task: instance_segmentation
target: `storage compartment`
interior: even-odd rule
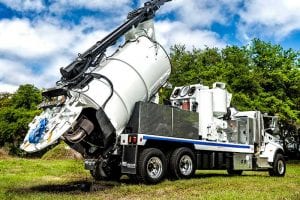
[[[252,170],[253,167],[252,162],[252,154],[248,154],[234,153],[233,156],[233,169],[236,170]]]

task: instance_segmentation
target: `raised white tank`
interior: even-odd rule
[[[100,67],[92,72],[106,76],[112,83],[114,89],[112,97],[107,103],[104,109],[106,114],[114,126],[117,134],[121,133],[125,127],[130,117],[136,102],[141,101],[149,101],[162,85],[166,82],[171,72],[171,65],[167,54],[161,46],[155,43],[149,38],[145,36],[140,36],[135,40],[127,43],[122,47],[117,50],[115,54],[107,58],[105,62],[101,63]],[[111,87],[105,79],[95,79],[83,90],[87,90],[83,94],[90,98],[101,107],[110,95]]]
[[[73,126],[75,126],[82,110],[87,107],[92,107],[96,109],[100,107],[104,108],[105,113],[112,123],[116,130],[117,135],[121,133],[125,127],[130,117],[136,102],[141,101],[148,101],[153,98],[161,86],[165,84],[171,72],[171,65],[167,54],[161,46],[155,42],[153,24],[150,20],[131,30],[126,36],[126,43],[121,47],[111,56],[107,58],[96,68],[90,72],[105,76],[113,84],[113,96],[107,101],[112,91],[112,88],[107,80],[103,79],[93,79],[86,87],[81,90],[69,91],[72,97],[67,99],[65,103],[61,108],[57,107],[49,108],[42,112],[30,125],[30,129],[25,138],[21,148],[28,152],[33,152],[38,151],[52,144]],[[33,138],[30,143],[31,136]],[[37,141],[33,140],[37,137]],[[105,107],[104,102],[107,102]]]
[[[206,139],[208,134],[211,132],[213,121],[213,105],[212,100],[213,102],[213,96],[211,91],[209,90],[200,90],[198,94],[198,98],[199,106],[198,104],[199,116],[199,135],[201,135],[203,139]]]
[[[221,116],[227,113],[227,91],[224,89],[216,87],[216,88],[211,89],[211,90],[213,94],[213,113],[215,117]]]

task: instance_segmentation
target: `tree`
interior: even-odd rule
[[[23,140],[28,130],[28,125],[32,120],[34,116],[41,112],[36,107],[42,98],[41,93],[37,88],[32,85],[21,85],[14,95],[7,94],[3,95],[0,99],[0,146],[7,145],[13,154],[17,154],[20,152],[19,147],[20,144]]]
[[[22,85],[18,88],[17,92],[13,95],[11,101],[13,105],[16,109],[20,108],[24,108],[28,110],[35,109],[36,107],[41,101],[42,100],[41,91],[37,88],[30,84],[25,84],[27,85]]]
[[[10,99],[12,95],[10,93],[6,93],[6,92],[4,93],[0,93],[0,109],[3,107],[7,107],[9,106],[11,102]]]

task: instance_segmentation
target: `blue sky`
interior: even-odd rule
[[[20,84],[31,83],[40,88],[52,87],[60,77],[59,68],[67,65],[78,53],[83,51],[106,35],[125,20],[128,12],[139,6],[145,1],[115,0],[17,0],[0,0],[0,92],[6,91],[11,92],[15,91]],[[228,45],[248,45],[253,38],[259,38],[263,40],[282,45],[285,49],[292,48],[296,50],[300,50],[300,1],[294,0],[251,0],[246,1],[240,0],[174,0],[162,6],[155,19],[155,24],[157,40],[168,49],[171,45],[184,44],[188,49],[197,48],[202,48],[206,46],[222,48]]]

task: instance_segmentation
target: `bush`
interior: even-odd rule
[[[42,156],[42,159],[47,160],[65,159],[82,159],[82,158],[81,154],[70,148],[67,144],[62,141],[60,143],[53,148],[47,152]]]

